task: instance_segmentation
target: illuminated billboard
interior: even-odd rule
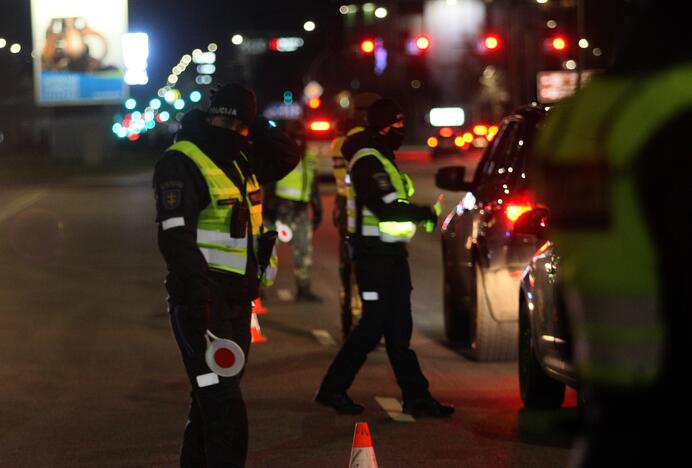
[[[77,105],[118,103],[126,99],[127,89],[124,80],[124,65],[122,39],[128,29],[127,0],[31,0],[34,53],[35,97],[38,105]]]

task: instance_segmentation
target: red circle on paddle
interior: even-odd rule
[[[236,360],[235,356],[232,351],[226,348],[219,348],[214,354],[214,360],[216,364],[223,368],[230,368],[235,364]]]

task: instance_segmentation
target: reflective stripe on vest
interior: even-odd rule
[[[307,150],[299,164],[288,174],[282,179],[276,183],[275,193],[278,197],[289,200],[307,202],[310,200],[317,164],[317,159],[315,154]]]
[[[659,303],[661,303],[657,253],[645,222],[647,217],[640,204],[634,166],[638,157],[661,129],[692,108],[692,63],[647,75],[598,77],[572,97],[559,105],[549,114],[539,135],[534,159],[537,191],[550,208],[551,200],[547,193],[560,193],[559,188],[550,185],[565,186],[565,181],[550,180],[550,167],[578,168],[601,162],[607,169],[605,177],[599,178],[607,187],[598,191],[607,194],[607,222],[599,226],[571,227],[557,223],[550,233],[560,254],[560,276],[567,288],[576,291],[583,305],[569,303],[576,340],[576,363],[581,376],[599,385],[630,388],[650,384],[660,372],[663,337]],[[634,314],[637,310],[640,316],[634,322]]]
[[[361,230],[359,234],[365,237],[377,237],[383,242],[409,242],[415,233],[416,227],[413,222],[380,221],[367,207],[363,206],[360,213],[361,221]],[[409,203],[409,194],[413,189],[412,183],[408,177],[402,175],[394,164],[374,148],[363,148],[356,153],[349,164],[350,171],[357,161],[368,156],[376,157],[384,168],[395,191],[396,197],[390,197],[386,196],[390,203],[398,202]],[[348,218],[348,231],[353,234],[357,234],[357,222],[358,218],[355,187],[349,182],[348,189],[347,214]]]
[[[192,142],[180,141],[169,147],[166,151],[177,151],[189,157],[199,169],[209,189],[210,203],[200,212],[197,227],[197,245],[204,256],[210,269],[219,270],[243,275],[246,269],[248,244],[247,231],[245,237],[231,238],[231,218],[232,210],[243,201],[242,192],[218,166]],[[260,187],[254,175],[246,179],[235,161],[234,166],[239,176],[245,182],[246,200],[249,208],[251,233],[254,237],[259,234],[262,224]]]

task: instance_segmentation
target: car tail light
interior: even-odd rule
[[[473,140],[474,138],[472,133],[468,132],[466,132],[465,134],[464,132],[463,138],[466,143],[470,143],[474,141]]]
[[[473,127],[473,133],[479,136],[484,136],[488,134],[488,127],[485,125],[477,125]]]
[[[532,210],[534,206],[527,204],[513,204],[511,203],[505,206],[505,214],[507,218],[511,223],[515,223],[523,214]]]
[[[491,125],[493,126],[488,127],[487,135],[486,137],[489,142],[493,141],[499,130],[499,127],[495,125]]]
[[[428,147],[432,148],[436,148],[438,146],[439,142],[439,140],[435,137],[430,137],[427,139],[427,143]]]
[[[452,128],[446,127],[444,127],[440,129],[439,133],[441,137],[445,138],[449,138],[452,136],[454,132],[453,132]]]
[[[327,121],[317,120],[310,123],[310,129],[315,132],[325,132],[330,130],[331,126],[331,124]]]
[[[456,147],[462,148],[466,143],[463,138],[462,136],[458,136],[454,139],[454,143]]]

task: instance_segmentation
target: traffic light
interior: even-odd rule
[[[429,37],[428,37],[424,35],[420,35],[416,37],[415,42],[415,46],[421,51],[425,51],[430,48],[431,43]]]
[[[494,52],[499,50],[501,46],[501,41],[498,35],[491,33],[485,35],[482,39],[482,47],[484,51],[489,52]]]
[[[405,37],[405,44],[404,48],[407,55],[413,56],[417,56],[422,54],[428,51],[431,45],[431,41],[428,35],[421,34],[413,37]]]
[[[372,54],[375,50],[375,42],[372,38],[369,38],[362,40],[360,44],[360,49],[363,53],[368,54]]]
[[[548,50],[555,52],[565,52],[568,48],[568,41],[564,36],[560,35],[555,35],[548,40]]]

